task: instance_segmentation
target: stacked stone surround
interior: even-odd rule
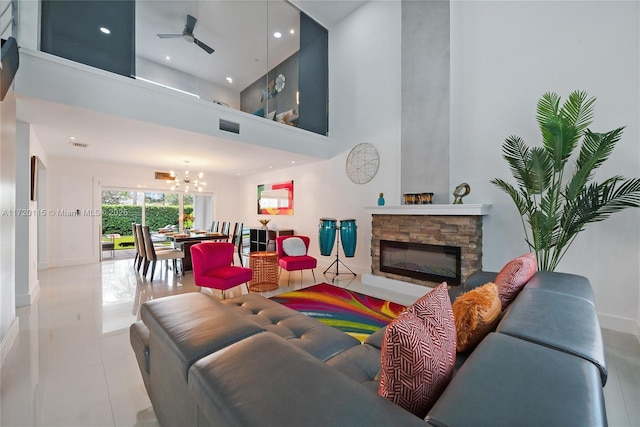
[[[463,283],[474,272],[482,269],[482,225],[483,217],[478,215],[400,215],[372,214],[372,239],[371,243],[372,273],[376,275],[430,287],[435,287],[438,283],[431,282],[380,271],[380,240],[385,240],[436,245],[456,246],[461,248],[461,274]]]

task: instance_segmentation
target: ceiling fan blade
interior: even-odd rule
[[[181,38],[183,37],[182,34],[158,34],[156,35],[160,38]]]
[[[212,54],[214,51],[215,50],[204,43],[194,38],[194,43],[196,44],[204,50],[209,54]]]
[[[185,28],[185,32],[189,34],[192,34],[194,30],[197,20],[196,18],[191,15],[187,15],[187,20]]]

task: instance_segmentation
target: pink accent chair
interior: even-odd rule
[[[315,283],[315,275],[313,269],[317,267],[317,262],[316,258],[309,256],[307,253],[310,241],[309,237],[305,236],[280,236],[276,238],[276,249],[278,256],[278,263],[281,269],[287,270],[289,274],[287,285],[289,285],[291,271],[301,271],[301,281],[302,279],[302,270],[310,269],[312,273],[314,281]],[[304,255],[299,255],[293,256],[286,253],[283,247],[283,242],[291,238],[299,238],[304,242],[305,248]]]
[[[195,283],[198,286],[221,290],[223,300],[225,297],[225,290],[238,286],[244,283],[247,288],[247,292],[250,292],[247,284],[252,278],[252,269],[232,265],[234,252],[234,245],[229,242],[206,242],[194,245],[190,248],[192,260],[192,264]]]

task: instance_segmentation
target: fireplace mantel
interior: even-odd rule
[[[385,206],[365,207],[366,211],[374,215],[448,215],[455,216],[459,215],[468,216],[483,216],[488,214],[491,206],[490,204],[427,204],[423,205],[405,205]]]

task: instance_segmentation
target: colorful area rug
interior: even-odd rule
[[[271,297],[271,299],[290,308],[309,316],[351,335],[363,342],[369,335],[388,324],[404,310],[406,306],[376,298],[328,284],[323,283],[303,289]]]

